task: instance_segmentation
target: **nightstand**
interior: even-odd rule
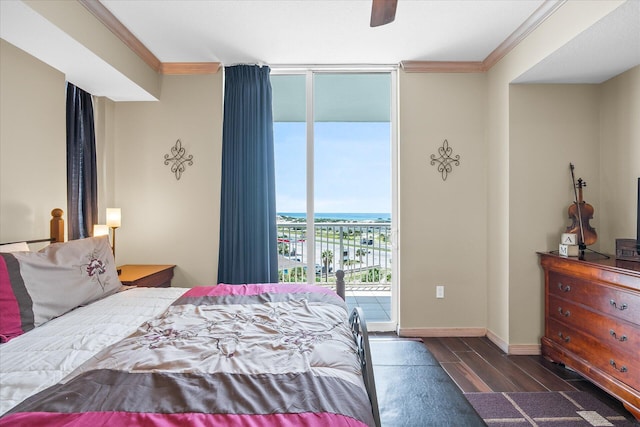
[[[122,270],[118,278],[124,286],[150,287],[170,287],[175,265],[124,265],[117,268]]]

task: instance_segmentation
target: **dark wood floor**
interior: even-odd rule
[[[623,412],[632,420],[631,414],[627,412],[619,402],[579,375],[559,365],[548,361],[540,356],[506,355],[498,347],[485,337],[480,338],[423,338],[424,344],[463,392],[529,392],[552,391],[583,391],[591,393],[607,404]]]

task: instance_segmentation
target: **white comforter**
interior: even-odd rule
[[[97,352],[131,334],[146,320],[159,314],[188,289],[182,288],[134,288],[116,294],[86,306],[78,308],[0,346],[0,414],[4,413],[31,395],[58,382]]]

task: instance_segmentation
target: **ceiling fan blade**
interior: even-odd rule
[[[394,21],[396,12],[397,4],[397,0],[372,0],[372,10],[371,17],[370,26],[373,27],[384,25]]]

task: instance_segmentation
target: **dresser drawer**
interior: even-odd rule
[[[640,295],[615,287],[588,281],[554,272],[549,272],[548,293],[592,308],[606,315],[619,318],[635,324],[640,324]]]
[[[551,295],[548,302],[549,311],[548,316],[568,326],[576,329],[592,336],[600,342],[606,347],[613,349],[613,351],[633,357],[640,354],[640,342],[636,326],[627,322],[603,315],[601,313],[592,311],[581,305],[574,304],[573,302]]]
[[[541,340],[542,354],[550,360],[563,363],[617,398],[640,420],[640,329],[640,263],[621,263],[613,257],[587,253],[584,258],[564,257],[548,253],[539,253],[545,277],[545,335]]]
[[[640,388],[640,355],[618,351],[616,347],[608,347],[593,337],[554,319],[547,319],[546,330],[546,337],[561,345],[582,359],[588,360],[590,364],[604,372],[608,375],[619,380],[636,389]]]

